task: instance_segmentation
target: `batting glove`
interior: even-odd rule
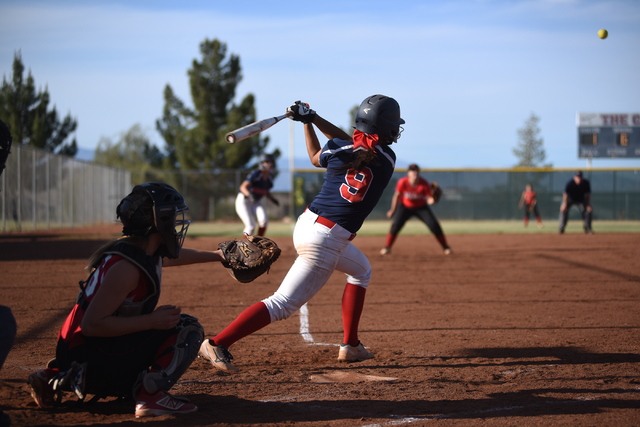
[[[308,104],[297,100],[294,104],[287,108],[287,113],[291,114],[290,118],[295,121],[301,122],[305,124],[312,123],[315,118],[316,114],[314,110],[310,109]]]

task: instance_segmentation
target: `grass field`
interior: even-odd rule
[[[522,221],[440,221],[445,234],[507,234],[522,233],[527,234],[558,233],[558,221],[544,223],[543,228],[538,229],[533,221],[525,228]],[[191,224],[188,233],[190,237],[205,236],[218,236],[241,235],[243,228],[242,222],[200,222]],[[640,233],[640,221],[593,221],[593,229],[595,233]],[[383,236],[387,234],[390,226],[390,221],[379,221],[374,220],[365,222],[358,235]],[[292,235],[294,223],[278,222],[272,221],[269,225],[267,234],[276,237]],[[421,222],[417,220],[409,220],[400,234],[415,235],[431,234],[428,228]],[[579,220],[569,221],[565,233],[583,233],[582,224]]]

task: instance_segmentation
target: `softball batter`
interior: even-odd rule
[[[373,354],[364,348],[358,337],[358,326],[364,303],[366,290],[372,274],[370,263],[364,254],[351,243],[363,222],[377,203],[393,174],[396,157],[390,146],[399,138],[403,121],[398,103],[392,98],[375,94],[362,102],[356,115],[356,128],[352,138],[342,130],[320,117],[304,103],[297,102],[288,108],[293,120],[303,122],[308,156],[314,166],[327,169],[324,183],[320,192],[297,221],[293,237],[298,256],[279,288],[273,295],[247,308],[227,327],[216,336],[204,341],[199,355],[209,360],[214,367],[225,370],[238,370],[231,362],[232,357],[228,350],[232,344],[278,320],[286,319],[297,311],[321,289],[335,270],[346,273],[347,282],[342,299],[342,311],[344,338],[339,350],[338,361],[353,362],[374,358]],[[322,149],[313,125],[329,139]]]
[[[387,213],[387,218],[393,218],[392,225],[386,239],[386,244],[380,253],[384,256],[390,253],[393,244],[397,236],[408,219],[415,215],[424,222],[439,242],[445,255],[451,254],[451,249],[448,245],[446,238],[438,221],[429,206],[435,203],[435,199],[432,195],[431,186],[428,181],[419,176],[420,170],[418,164],[411,164],[408,169],[407,176],[399,179],[393,196],[390,209]]]
[[[236,212],[243,222],[245,226],[244,233],[251,235],[256,234],[260,236],[264,236],[268,225],[268,217],[264,203],[266,197],[279,207],[279,201],[271,195],[270,190],[273,186],[273,176],[272,171],[275,167],[275,160],[273,156],[269,154],[264,154],[260,156],[260,167],[252,171],[241,185],[236,200]]]
[[[190,222],[183,217],[188,210],[181,195],[170,186],[160,183],[148,183],[135,186],[132,191],[118,206],[116,211],[123,224],[123,237],[108,243],[91,256],[88,267],[92,272],[82,288],[75,305],[58,334],[56,357],[43,369],[27,377],[34,400],[42,408],[54,407],[59,401],[62,391],[74,392],[82,401],[87,393],[99,398],[109,396],[135,398],[135,416],[140,417],[193,412],[198,408],[184,399],[172,396],[168,392],[195,359],[204,337],[204,330],[195,317],[181,313],[181,308],[171,305],[156,306],[160,297],[162,267],[225,260],[221,251],[203,251],[181,248]]]

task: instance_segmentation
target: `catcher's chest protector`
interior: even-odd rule
[[[149,289],[149,293],[143,300],[133,302],[125,300],[112,315],[126,317],[143,314],[148,314],[154,311],[160,296],[160,260],[158,256],[150,256],[144,251],[136,246],[123,242],[117,244],[103,254],[104,256],[111,255],[119,255],[131,262],[144,272],[148,279]],[[78,296],[77,303],[85,310],[88,305],[88,301],[84,297],[84,287]],[[97,270],[94,271],[85,283],[89,283]]]

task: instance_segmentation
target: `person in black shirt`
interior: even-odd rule
[[[577,171],[571,180],[566,184],[560,209],[560,218],[559,233],[563,234],[568,220],[569,210],[574,203],[580,211],[584,222],[583,228],[586,234],[594,234],[591,227],[592,217],[592,207],[590,203],[591,195],[591,190],[589,181],[584,179],[581,171]]]

